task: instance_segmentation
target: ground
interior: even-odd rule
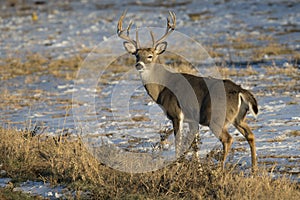
[[[161,132],[169,131],[171,126],[159,109],[146,95],[132,66],[134,61],[122,48],[122,41],[116,38],[116,26],[118,18],[126,7],[128,12],[125,24],[133,18],[138,27],[164,27],[168,10],[174,10],[177,16],[177,34],[184,34],[200,43],[204,47],[203,54],[213,57],[217,67],[213,68],[220,77],[230,79],[252,92],[258,100],[260,114],[256,120],[251,115],[248,119],[257,139],[257,152],[260,166],[275,179],[287,175],[289,180],[299,182],[299,165],[300,109],[299,30],[299,4],[295,1],[266,1],[260,2],[236,1],[203,1],[199,2],[185,1],[161,3],[157,1],[138,2],[134,1],[111,2],[87,1],[73,1],[61,2],[8,0],[1,3],[0,26],[1,33],[0,64],[0,109],[2,114],[0,118],[1,134],[22,134],[11,143],[0,142],[3,154],[17,152],[21,155],[25,152],[36,156],[16,159],[4,156],[0,163],[1,177],[12,178],[13,187],[17,187],[32,176],[37,181],[45,181],[57,186],[61,182],[80,192],[82,187],[99,195],[104,191],[112,197],[114,192],[121,199],[122,193],[113,186],[113,192],[109,193],[101,183],[109,173],[120,175],[116,172],[106,171],[97,165],[86,166],[85,159],[74,160],[68,164],[59,159],[62,151],[59,147],[54,153],[44,144],[45,149],[41,149],[39,143],[33,134],[55,146],[58,141],[54,138],[64,136],[73,141],[76,133],[81,130],[74,121],[74,108],[80,108],[89,102],[90,98],[74,100],[74,95],[96,93],[96,124],[100,132],[89,134],[100,134],[119,147],[132,152],[150,152],[159,140]],[[137,175],[132,180],[137,186],[132,191],[142,187],[145,192],[140,195],[168,193],[170,199],[177,192],[182,190],[182,196],[197,190],[188,186],[184,188],[169,180],[173,178],[181,183],[186,182],[182,177],[185,173],[173,174],[174,166],[169,174],[163,170],[156,173],[152,180],[146,174],[140,182]],[[233,129],[229,129],[235,139],[233,150],[228,159],[228,170],[235,169],[248,173],[250,164],[249,151],[246,141]],[[111,96],[114,88],[119,88],[130,97],[129,111],[130,117],[124,120],[124,111],[116,112],[112,106]],[[234,197],[223,184],[232,179],[251,183],[253,187],[258,182],[257,178],[228,177],[222,175],[224,182],[219,180],[219,191],[208,192],[212,185],[205,184],[207,197],[216,198],[217,193]],[[201,154],[204,158],[210,150],[218,151],[220,144],[207,129],[201,128],[202,141]],[[163,58],[170,66],[182,71],[190,69],[186,62],[180,60],[171,52]],[[78,78],[86,68],[91,71],[97,83],[92,86]],[[103,70],[100,65],[110,60],[111,51],[119,53],[120,57]],[[188,49],[192,60],[198,61],[200,56],[193,51],[191,46],[181,45],[182,51]],[[104,190],[100,192],[89,185],[82,186],[84,181],[92,183],[100,182]],[[265,175],[262,183],[270,184],[278,190],[282,187]],[[77,166],[83,171],[95,167],[95,173],[78,175]],[[93,119],[89,113],[78,118],[91,123]],[[168,41],[168,48],[174,48],[178,45],[172,37]],[[195,68],[206,76],[212,71],[202,67]],[[15,173],[23,163],[32,168]],[[139,34],[146,41],[150,41],[149,34]],[[184,163],[177,168],[188,169],[192,166]],[[24,144],[21,149],[11,150],[16,145]],[[125,174],[121,174],[119,182],[129,177]],[[216,171],[211,171],[203,177],[213,176]],[[161,186],[153,186],[157,180],[161,179]],[[299,188],[292,186],[290,191],[299,192]],[[1,190],[0,197],[7,194],[7,190]],[[190,181],[200,177],[196,176],[188,176]],[[53,162],[61,163],[57,168],[53,167]],[[204,182],[196,182],[199,186],[203,186]],[[198,173],[197,168],[189,173]],[[171,149],[162,152],[167,155]],[[78,148],[75,143],[71,150]],[[51,138],[52,143],[44,138]],[[50,170],[42,168],[51,166]]]

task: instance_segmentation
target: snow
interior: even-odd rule
[[[49,183],[45,183],[37,181],[28,181],[30,180],[23,182],[18,186],[13,189],[13,191],[21,191],[29,194],[33,196],[38,196],[52,200],[66,197],[66,195],[72,195],[72,194],[67,188],[60,186],[51,187]],[[9,178],[0,178],[0,187],[4,188],[8,186],[11,179]]]
[[[26,193],[28,193],[35,196],[41,196],[45,198],[54,199],[62,198],[66,192],[64,188],[56,186],[57,187],[51,187],[50,184],[41,182],[31,181],[28,181],[21,183],[19,187],[15,187],[14,190],[15,191],[22,191]]]

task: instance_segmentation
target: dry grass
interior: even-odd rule
[[[193,21],[206,20],[207,20],[213,17],[212,13],[209,11],[204,11],[202,12],[194,13],[190,13],[188,14],[189,18]]]
[[[246,40],[252,37],[248,35],[241,35],[243,36],[233,38],[232,36],[232,38],[228,38],[228,39],[232,44],[232,48],[238,50],[252,49],[258,47],[251,42],[249,42]]]
[[[35,197],[29,195],[31,194],[25,194],[21,192],[17,191],[11,191],[11,189],[7,188],[0,188],[0,199],[3,200],[42,200],[42,197]]]
[[[215,58],[230,59],[232,58],[225,58],[227,57],[224,53],[224,48],[229,52],[235,56],[243,58],[248,58],[252,61],[261,61],[265,59],[272,59],[278,57],[287,57],[297,63],[300,59],[300,53],[296,50],[289,48],[287,45],[278,43],[276,39],[271,36],[267,35],[257,35],[245,34],[240,36],[230,37],[227,38],[227,42],[223,43],[216,43],[218,42],[213,43],[209,46],[205,47],[208,51],[211,57]],[[259,41],[259,45],[256,44],[257,41]]]
[[[292,55],[292,57],[293,57],[297,55],[297,52],[293,50],[288,48],[287,46],[275,42],[271,42],[267,45],[262,47],[256,48],[253,50],[253,54],[252,59],[255,60],[259,60],[263,59],[265,55],[271,56],[288,55]]]
[[[30,137],[27,131],[21,132],[0,128],[0,158],[3,170],[7,171],[7,176],[13,178],[12,184],[16,184],[20,181],[30,179],[48,181],[53,184],[63,184],[76,191],[77,197],[83,199],[299,199],[300,195],[299,186],[290,182],[290,180],[283,178],[279,178],[275,181],[262,170],[255,176],[243,174],[232,167],[224,172],[222,171],[208,160],[200,164],[194,160],[190,161],[184,160],[154,172],[139,174],[130,174],[114,170],[102,165],[88,153],[79,139],[73,139],[45,137]]]
[[[293,66],[293,65],[289,65],[285,67],[270,66],[266,66],[264,67],[266,71],[266,74],[269,75],[281,74],[283,75],[299,77],[300,73],[300,70],[296,67]]]
[[[39,54],[28,54],[24,59],[16,57],[6,58],[0,60],[0,71],[1,73],[0,80],[5,80],[16,77],[22,75],[28,75],[38,73],[41,75],[41,73],[47,74],[51,74],[57,77],[64,78],[70,80],[75,78],[77,70],[82,60],[82,57],[78,55],[69,58],[57,59],[48,58]]]
[[[218,70],[222,76],[222,77],[227,78],[231,76],[244,76],[257,75],[258,73],[258,71],[254,69],[251,65],[249,65],[245,68],[238,68],[240,69],[225,67],[218,67]]]
[[[300,136],[300,130],[294,130],[289,133],[290,136],[294,136],[295,137]]]

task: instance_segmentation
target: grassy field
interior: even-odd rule
[[[38,200],[43,198],[35,196],[30,196],[29,194],[25,194],[21,192],[13,192],[11,189],[7,188],[0,188],[0,199],[3,200]]]
[[[62,185],[75,192],[75,196],[66,193],[67,200],[75,198],[82,199],[300,199],[300,186],[296,183],[292,183],[290,179],[282,177],[274,179],[270,171],[262,168],[255,174],[246,174],[236,168],[235,163],[229,163],[225,171],[220,170],[209,157],[200,163],[195,160],[184,159],[177,163],[166,167],[158,171],[140,174],[130,174],[109,168],[100,163],[87,151],[79,138],[51,137],[44,134],[32,137],[29,131],[17,131],[12,129],[0,128],[0,170],[7,172],[3,176],[13,178],[6,188],[0,188],[0,199],[37,199],[41,197],[33,197],[13,190],[22,182],[28,180],[34,180],[48,182],[53,186]],[[78,64],[82,60],[82,56],[76,56],[69,59],[55,60],[48,59],[38,54],[28,55],[25,61],[11,58],[1,62],[0,68],[7,73],[2,74],[1,80],[13,78],[20,75],[28,75],[32,77],[36,74],[49,74],[64,79],[71,80],[75,77]],[[259,73],[249,65],[247,68],[239,69],[223,67],[219,68],[222,77],[241,76],[246,76]],[[292,66],[283,68],[277,67],[265,66],[266,74],[283,74],[297,78],[299,70]],[[24,97],[11,95],[8,91],[1,94],[0,106],[5,107],[8,102],[18,105]],[[112,73],[118,73],[127,69],[115,62]],[[126,61],[128,65],[132,65],[133,59]]]
[[[43,197],[35,197],[14,190],[23,182],[27,180],[46,182],[54,186],[62,185],[74,193],[66,193],[63,199],[274,199],[300,199],[300,184],[292,182],[286,169],[283,173],[276,172],[276,160],[267,160],[273,156],[286,160],[294,160],[287,169],[296,167],[299,162],[288,150],[282,155],[258,155],[260,168],[255,175],[238,169],[238,164],[227,162],[226,170],[220,170],[212,158],[203,159],[200,164],[196,159],[184,159],[157,171],[140,174],[130,174],[112,169],[102,164],[91,155],[80,139],[73,136],[47,136],[47,132],[33,136],[31,131],[18,131],[7,127],[21,124],[29,128],[31,123],[14,121],[7,115],[20,115],[22,109],[27,108],[33,112],[36,105],[42,103],[50,108],[58,105],[61,112],[67,110],[66,115],[51,116],[48,118],[66,118],[73,103],[71,99],[55,98],[60,91],[53,92],[50,83],[62,79],[62,83],[53,84],[54,88],[63,83],[71,85],[87,55],[91,52],[101,55],[110,54],[106,49],[99,49],[99,53],[90,47],[99,43],[102,37],[116,32],[117,16],[123,12],[125,4],[116,1],[88,3],[69,0],[60,2],[44,1],[7,0],[2,3],[0,12],[2,40],[0,64],[0,109],[6,111],[0,125],[0,178],[12,178],[5,188],[0,188],[0,199],[43,199]],[[159,10],[165,6],[165,12],[174,9],[178,15],[178,30],[193,29],[186,34],[198,36],[195,39],[206,43],[205,49],[218,63],[220,75],[225,78],[240,78],[242,84],[260,88],[254,93],[257,98],[269,95],[279,97],[284,93],[288,93],[289,101],[284,103],[285,107],[290,104],[299,105],[300,77],[299,63],[300,53],[297,46],[299,29],[296,12],[297,2],[280,1],[275,4],[271,0],[258,2],[214,1],[196,4],[196,1],[172,2],[163,3],[156,1],[145,3],[133,0],[131,12],[137,11],[146,13],[143,23],[160,20],[152,15],[147,17],[149,10]],[[110,76],[124,73],[134,65],[134,58],[128,54],[110,65],[101,78],[105,80],[111,78],[119,80],[120,76]],[[291,138],[295,141],[299,141],[300,131],[287,128],[289,132],[280,136],[291,136],[263,138],[268,141],[267,147],[279,148],[281,142]],[[193,73],[188,63],[170,54],[165,58],[181,71]],[[295,119],[283,120],[277,126],[296,124],[298,119],[298,113]],[[248,76],[263,75],[253,84],[249,84]],[[50,86],[42,89],[28,86],[42,83]],[[270,127],[266,129],[268,133],[283,131]],[[99,56],[99,60],[93,60],[93,64],[103,62],[103,56]],[[254,64],[259,62],[263,70],[258,71]],[[137,122],[149,119],[141,118],[132,118]],[[277,67],[276,60],[286,62],[285,67],[282,62]],[[240,10],[236,10],[236,4],[243,4]],[[197,60],[199,54],[191,52]],[[271,120],[261,123],[263,127]],[[227,20],[228,24],[223,24],[223,18]],[[225,15],[221,10],[225,10],[229,15]],[[139,22],[139,14],[134,14]],[[271,116],[279,114],[272,111]],[[74,102],[80,106],[82,102]],[[264,162],[263,156],[267,157]],[[183,13],[187,13],[185,18]]]
[[[70,189],[76,191],[76,198],[81,199],[198,199],[299,199],[300,195],[300,191],[299,184],[292,183],[289,179],[284,178],[272,179],[264,169],[260,169],[256,174],[249,175],[235,169],[234,165],[227,166],[226,170],[223,171],[213,164],[210,159],[204,160],[200,163],[193,160],[182,160],[175,164],[154,172],[139,174],[130,174],[114,170],[101,164],[93,157],[89,153],[83,145],[80,139],[76,139],[45,137],[31,137],[28,131],[21,132],[10,129],[6,129],[0,128],[0,158],[2,166],[1,170],[6,170],[6,176],[13,178],[8,188],[0,190],[0,197],[8,199],[31,199],[31,197],[20,193],[12,192],[14,187],[18,185],[21,181],[29,180],[37,180],[49,182],[53,185],[63,184]],[[67,199],[71,199],[75,196],[66,196]]]

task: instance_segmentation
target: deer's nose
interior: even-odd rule
[[[139,61],[140,62],[137,62],[135,66],[138,71],[140,71],[144,69],[145,68],[145,64],[143,62]]]

